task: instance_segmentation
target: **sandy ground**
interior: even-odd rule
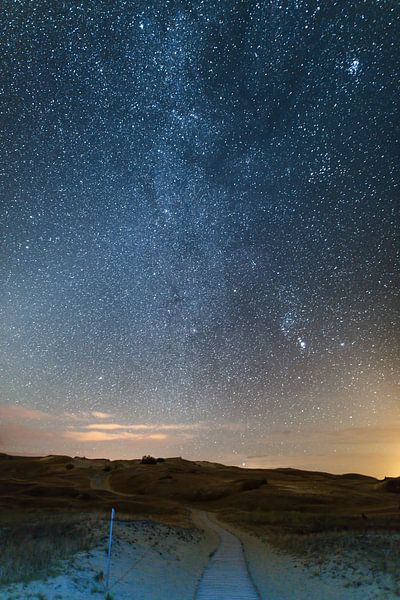
[[[353,560],[343,564],[341,570],[337,570],[337,564],[331,563],[326,563],[321,567],[306,566],[303,561],[278,551],[271,545],[262,541],[255,536],[229,526],[229,530],[240,538],[243,544],[250,574],[263,600],[399,600],[400,595],[393,591],[393,582],[386,576],[374,577],[371,573],[367,564],[360,563],[360,557],[354,552]]]
[[[193,600],[197,584],[211,553],[216,547],[215,535],[194,528],[190,529],[178,528],[149,521],[117,522],[114,526],[114,538],[109,591],[113,600]],[[103,545],[89,552],[77,555],[73,561],[65,561],[61,566],[59,575],[49,578],[45,581],[35,581],[28,584],[15,584],[0,589],[0,600],[55,600],[68,599],[81,600],[89,598],[105,598],[105,588],[103,576],[106,572],[106,539]]]
[[[188,529],[147,521],[116,522],[114,526],[114,539],[109,590],[113,600],[193,600],[199,580],[211,554],[219,544],[216,535],[206,527],[206,522],[198,511],[192,511],[194,528]],[[391,582],[383,577],[375,578],[354,554],[353,564],[343,563],[339,571],[336,565],[326,564],[322,567],[306,566],[303,561],[280,552],[255,536],[222,524],[242,541],[250,574],[263,600],[398,600],[400,596],[391,590]],[[62,563],[58,574],[43,581],[35,581],[28,584],[14,584],[0,589],[0,600],[51,600],[105,598],[104,574],[106,570],[106,552],[107,540],[103,539],[101,546],[89,552],[76,555],[73,560]]]

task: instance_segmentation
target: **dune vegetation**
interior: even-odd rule
[[[77,553],[106,542],[108,517],[111,507],[115,507],[119,521],[151,520],[185,529],[193,527],[192,516],[197,511],[211,512],[223,523],[299,560],[316,575],[328,570],[331,576],[346,573],[355,555],[372,577],[384,577],[386,588],[394,593],[400,589],[400,579],[396,565],[400,564],[400,499],[398,478],[381,480],[357,474],[336,475],[287,469],[263,469],[251,470],[199,461],[193,462],[179,458],[134,460],[87,459],[82,457],[53,456],[33,458],[4,455],[0,456],[0,523],[1,561],[0,584],[33,579],[56,573],[60,560],[69,559]]]

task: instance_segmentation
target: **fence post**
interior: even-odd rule
[[[109,539],[108,550],[108,560],[107,564],[106,581],[106,590],[107,592],[109,587],[110,565],[111,553],[112,541],[113,523],[115,515],[115,509],[114,506],[111,510],[110,525]]]

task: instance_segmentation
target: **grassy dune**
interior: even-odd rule
[[[92,460],[76,457],[56,456],[29,458],[0,455],[0,520],[1,562],[0,583],[27,580],[51,572],[58,561],[93,546],[103,537],[110,508],[114,506],[120,519],[152,519],[174,526],[191,527],[191,510],[204,510],[215,513],[220,520],[269,544],[297,558],[315,574],[327,570],[333,575],[349,571],[354,557],[372,573],[384,577],[388,588],[395,591],[400,589],[400,578],[396,565],[400,564],[400,485],[397,479],[381,481],[374,478],[356,474],[341,475],[285,469],[248,470],[205,462],[193,462],[174,457],[155,464],[141,464],[140,460],[124,461]],[[94,518],[98,526],[90,526]]]

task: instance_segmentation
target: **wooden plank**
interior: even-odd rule
[[[207,527],[215,531],[219,537],[220,541],[217,551],[210,559],[200,581],[196,596],[196,600],[260,600],[260,597],[250,577],[241,542],[238,538],[217,524],[213,522],[204,514],[204,518]]]

